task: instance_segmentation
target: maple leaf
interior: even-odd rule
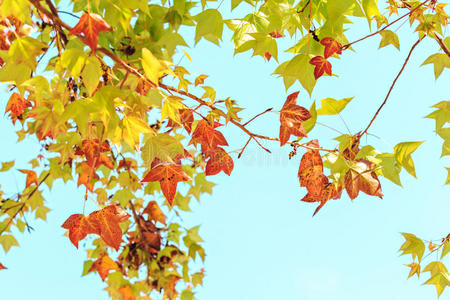
[[[81,148],[77,148],[75,152],[76,155],[85,155],[88,165],[92,167],[96,168],[102,164],[111,169],[115,168],[110,158],[102,152],[107,152],[111,151],[109,144],[105,141],[99,147],[99,139],[87,139],[82,141],[82,144]],[[97,159],[96,158],[97,153],[99,155]],[[95,161],[95,166],[93,165]],[[100,147],[100,151],[99,148]]]
[[[180,122],[186,131],[190,134],[192,129],[192,124],[194,121],[194,119],[193,114],[191,109],[180,109],[178,110]],[[167,126],[170,127],[177,127],[177,123],[175,122],[171,119],[170,118]]]
[[[0,264],[0,270],[7,269],[1,262]]]
[[[131,287],[128,285],[127,285],[119,288],[118,291],[122,296],[122,300],[135,300],[135,298],[132,291]]]
[[[314,72],[314,76],[316,80],[321,77],[324,73],[326,73],[331,76],[332,74],[332,66],[330,62],[325,58],[321,56],[314,56],[309,62],[310,64],[315,66]]]
[[[84,185],[86,186],[87,190],[91,191],[92,193],[93,189],[93,185],[91,181],[93,179],[97,179],[99,178],[95,171],[94,170],[93,172],[91,167],[87,162],[83,161],[81,163],[79,168],[77,186]]]
[[[226,151],[222,147],[218,147],[213,151],[206,153],[209,158],[207,162],[205,169],[205,174],[209,176],[210,175],[216,175],[222,171],[228,175],[230,175],[234,167],[234,164],[232,159]]]
[[[384,196],[381,192],[381,185],[379,180],[375,172],[376,164],[372,162],[362,159],[358,159],[360,160],[355,161],[352,166],[346,174],[344,180],[346,189],[349,196],[352,200],[356,198],[361,191],[369,195],[377,196],[381,198]]]
[[[320,190],[323,184],[322,180],[323,174],[323,164],[322,159],[318,150],[310,149],[302,156],[298,172],[300,186],[308,187],[308,190]],[[318,148],[319,145],[317,140],[313,140],[306,145],[308,146]]]
[[[301,199],[301,201],[306,202],[320,202],[319,206],[316,209],[313,214],[313,216],[318,213],[321,208],[331,199],[339,199],[341,196],[342,188],[341,186],[337,187],[334,183],[329,183],[327,177],[323,175],[322,180],[322,187],[317,191],[311,192],[309,191],[306,196]]]
[[[73,214],[63,223],[62,227],[69,230],[69,238],[74,245],[78,248],[78,242],[83,239],[89,234],[97,234],[104,240],[106,244],[117,250],[119,247],[122,240],[122,232],[118,224],[118,223],[126,221],[130,216],[125,210],[115,205],[110,205],[100,210],[92,212],[88,217],[81,214]]]
[[[8,102],[6,106],[5,113],[10,112],[16,116],[20,116],[25,112],[25,108],[28,107],[32,107],[31,102],[30,102],[22,97],[21,95],[17,93],[13,93],[10,97]]]
[[[103,19],[100,15],[93,13],[84,13],[81,17],[76,25],[68,34],[75,35],[81,35],[82,33],[86,44],[91,48],[94,53],[96,49],[98,42],[98,37],[100,32],[107,31],[112,31],[112,29]]]
[[[30,170],[19,169],[19,171],[27,175],[26,180],[26,187],[30,186],[32,183],[36,183],[34,184],[38,185],[38,180],[37,175],[34,171]]]
[[[416,273],[418,278],[420,275],[420,264],[414,262],[412,263],[405,266],[407,266],[411,268],[409,273],[408,278],[412,277]]]
[[[77,249],[78,247],[78,242],[83,239],[88,235],[86,234],[97,233],[98,235],[97,227],[96,229],[95,224],[92,224],[88,218],[82,214],[73,214],[63,223],[62,228],[69,230],[69,237],[70,241],[74,244]]]
[[[207,75],[202,74],[198,76],[195,80],[195,86],[197,86],[203,84],[205,79],[209,76]]]
[[[216,122],[212,125],[205,120],[200,120],[197,125],[192,135],[192,138],[189,144],[195,144],[200,143],[202,152],[205,153],[216,148],[221,145],[228,146],[228,144],[225,138],[222,133],[215,129],[216,128],[223,125]]]
[[[158,221],[163,224],[166,225],[166,217],[158,205],[156,201],[150,201],[144,210],[143,213],[147,213],[154,221]]]
[[[130,216],[126,211],[119,206],[115,205],[110,205],[100,210],[92,212],[88,217],[89,222],[93,224],[97,234],[104,240],[106,244],[112,247],[117,250],[119,249],[122,239],[122,231],[119,226],[118,223],[126,221]]]
[[[336,53],[338,54],[342,54],[342,45],[334,39],[330,37],[324,37],[320,42],[324,47],[325,45],[324,54],[324,58],[326,59]]]
[[[173,201],[176,191],[177,185],[179,181],[188,181],[192,179],[182,170],[181,165],[166,162],[162,162],[156,166],[151,169],[144,177],[140,182],[146,182],[159,181],[163,193],[170,205],[173,205]]]
[[[109,256],[105,255],[103,255],[94,262],[90,268],[88,272],[97,271],[103,281],[104,281],[111,270],[117,270],[119,269],[117,263],[110,258]]]
[[[265,52],[264,55],[268,62],[269,60],[270,62],[270,60],[272,56],[269,52]]]
[[[290,135],[294,135],[298,137],[306,137],[306,132],[301,123],[311,118],[310,112],[305,108],[296,104],[299,92],[296,92],[289,95],[286,100],[280,112],[280,132],[279,136],[281,145],[282,146],[290,139]]]

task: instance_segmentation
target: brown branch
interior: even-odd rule
[[[98,45],[97,51],[102,52],[123,68],[128,72],[135,75],[139,78],[142,78],[148,82],[153,86],[156,87],[156,85],[148,79],[136,69],[107,49]],[[169,92],[174,92],[181,95],[188,97],[194,100],[200,104],[208,107],[212,109],[217,109],[213,103],[209,103],[198,97],[190,93],[176,88],[171,86],[166,85],[160,82],[157,86]],[[57,14],[53,14],[41,5],[38,0],[29,0],[40,12],[45,14],[49,18],[56,24],[70,31],[72,27],[65,23],[59,18]],[[257,142],[257,144],[261,147],[266,151],[270,152],[271,151],[262,146],[256,138],[275,141],[279,141],[279,138],[273,138],[252,133],[244,126],[235,120],[231,119],[230,122],[237,126]],[[336,150],[332,150],[320,148],[312,148],[302,144],[298,144],[297,142],[288,142],[289,144],[296,145],[309,149],[313,149],[325,151],[330,152],[335,152]],[[80,36],[78,36],[85,44],[87,42]]]
[[[299,10],[296,12],[300,14],[303,13],[309,4],[310,4],[311,0],[308,0],[301,10]]]
[[[21,205],[21,207],[17,210],[13,216],[11,216],[9,220],[5,226],[0,232],[0,237],[4,231],[5,232],[13,221],[17,216],[23,210],[25,206],[27,201],[33,196],[43,182],[49,177],[50,173],[49,171],[44,178],[40,181],[33,191],[31,191],[31,192],[23,202]]]
[[[362,136],[367,133],[368,129],[369,129],[383,107],[386,103],[398,79],[402,73],[406,65],[409,60],[412,53],[415,48],[420,42],[423,38],[419,38],[416,43],[412,46],[399,72],[392,83],[384,100],[374,115],[366,128],[359,136],[359,138]]]
[[[440,38],[435,32],[434,35],[434,39],[437,41],[441,48],[450,59],[450,51],[444,43],[442,39],[443,38]]]
[[[241,157],[244,151],[252,138],[250,137],[247,141],[243,148],[241,150],[239,154],[238,155],[238,159]]]
[[[385,26],[379,30],[375,32],[357,40],[342,46],[342,50],[346,50],[347,49],[352,45],[356,43],[366,39],[375,35],[385,30],[392,25],[406,17],[410,15],[419,8],[431,0],[426,0],[418,5],[418,6],[411,10],[407,13],[390,23]]]

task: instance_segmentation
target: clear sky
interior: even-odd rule
[[[217,184],[212,195],[204,195],[200,203],[191,202],[192,212],[182,213],[183,219],[187,226],[200,224],[207,256],[204,266],[206,274],[203,286],[194,290],[198,300],[275,300],[360,300],[399,299],[420,300],[437,298],[435,287],[422,285],[427,276],[407,280],[409,257],[400,257],[397,251],[403,242],[400,232],[412,232],[425,239],[436,239],[447,235],[450,227],[450,186],[444,186],[446,175],[445,167],[450,167],[449,157],[440,159],[442,140],[434,133],[435,121],[422,118],[432,111],[431,105],[443,100],[450,100],[450,73],[447,69],[435,82],[432,65],[420,66],[429,54],[438,52],[438,44],[428,39],[418,46],[386,105],[370,131],[381,138],[368,137],[367,141],[382,151],[392,152],[392,145],[406,141],[426,141],[413,156],[416,166],[417,180],[402,171],[403,189],[385,179],[381,180],[384,199],[380,199],[363,194],[352,202],[344,191],[342,200],[329,202],[315,217],[311,217],[316,206],[298,201],[305,195],[305,189],[298,186],[297,172],[302,152],[289,161],[290,146],[281,147],[275,142],[263,143],[274,153],[268,154],[251,143],[240,160],[235,157],[235,167],[231,177],[222,174],[210,177]],[[380,104],[416,37],[407,33],[411,31],[407,22],[399,29],[401,52],[391,46],[377,50],[381,37],[377,36],[355,45],[355,52],[345,51],[340,60],[333,59],[333,71],[340,77],[326,77],[319,80],[311,97],[296,83],[287,93],[281,79],[271,75],[276,66],[275,62],[264,62],[261,57],[251,58],[249,53],[234,56],[229,33],[226,29],[220,48],[204,41],[188,51],[194,62],[182,61],[194,75],[208,74],[207,84],[215,87],[219,98],[230,97],[246,108],[240,115],[245,120],[271,107],[279,111],[288,93],[300,90],[299,104],[309,108],[312,102],[328,97],[339,98],[356,96],[341,115],[353,133],[363,130]],[[103,289],[104,285],[96,273],[81,277],[85,251],[76,249],[64,235],[61,225],[69,215],[81,212],[84,188],[77,189],[74,182],[65,185],[59,181],[50,193],[45,193],[47,204],[52,209],[46,222],[29,219],[35,231],[16,235],[21,247],[13,247],[6,256],[0,251],[0,260],[9,270],[0,272],[0,300],[42,300],[109,299]],[[31,168],[26,162],[35,156],[40,147],[36,140],[18,143],[9,119],[1,115],[0,120],[1,162],[16,159],[16,168]],[[268,113],[250,125],[252,131],[270,136],[278,136],[279,115]],[[247,140],[247,135],[230,125],[222,130],[230,143],[229,151],[241,148]],[[11,194],[19,191],[24,183],[24,175],[16,171],[14,176],[0,175],[0,185]],[[310,134],[310,138],[318,138],[323,146],[333,147],[337,144],[331,140],[337,133],[318,124]],[[320,117],[319,121],[345,133],[347,129],[338,117]],[[351,41],[368,33],[367,22],[361,22],[360,30],[348,32]],[[0,112],[4,110],[8,98],[3,91]],[[449,290],[442,293],[441,300],[450,299]]]

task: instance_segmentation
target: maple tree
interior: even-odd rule
[[[202,284],[204,272],[193,263],[198,258],[204,261],[205,255],[198,227],[187,228],[167,217],[187,208],[190,199],[211,192],[212,183],[207,179],[222,172],[230,177],[234,171],[233,152],[240,158],[253,141],[262,151],[271,152],[261,141],[274,141],[276,146],[291,146],[290,159],[302,150],[298,172],[299,185],[306,190],[300,201],[317,204],[314,216],[331,200],[340,200],[346,193],[352,201],[364,194],[382,198],[382,177],[400,186],[401,169],[416,177],[412,155],[423,143],[418,141],[399,142],[391,153],[381,152],[362,141],[381,112],[417,45],[424,39],[434,40],[440,49],[440,53],[432,53],[422,64],[433,64],[436,79],[450,64],[450,37],[445,37],[448,16],[443,2],[434,0],[416,1],[387,1],[388,15],[381,14],[377,0],[319,0],[279,1],[231,0],[231,8],[248,6],[253,8],[240,17],[224,20],[221,10],[210,8],[210,1],[120,1],[121,6],[105,0],[70,0],[71,12],[60,11],[59,1],[45,0],[4,1],[0,5],[0,81],[8,85],[9,95],[5,111],[16,126],[19,140],[36,137],[46,151],[30,161],[32,169],[17,169],[26,175],[24,190],[15,197],[1,197],[0,218],[0,243],[6,252],[18,244],[14,235],[28,228],[27,214],[45,220],[49,209],[45,204],[42,192],[45,186],[51,190],[54,180],[75,181],[85,191],[84,204],[92,198],[99,208],[93,212],[68,212],[66,221],[61,225],[67,232],[68,239],[76,248],[89,235],[96,237],[89,247],[83,274],[97,272],[113,299],[150,299],[151,294],[161,294],[168,299],[194,299],[193,288]],[[384,100],[358,134],[342,134],[332,142],[308,135],[321,115],[338,115],[354,97],[322,99],[318,110],[315,103],[308,109],[298,104],[307,93],[296,91],[276,101],[279,111],[270,108],[244,123],[239,115],[241,108],[236,100],[218,98],[213,87],[205,85],[209,75],[192,76],[187,69],[174,61],[175,56],[189,57],[182,47],[187,45],[181,28],[195,26],[194,44],[203,39],[219,46],[225,26],[232,32],[235,54],[249,51],[267,61],[274,59],[278,65],[274,72],[282,78],[286,88],[305,89],[310,97],[317,81],[333,75],[332,64],[337,64],[354,45],[374,36],[381,36],[380,48],[389,45],[399,48],[399,38],[390,26],[406,19],[418,37],[411,47]],[[424,283],[435,285],[439,296],[450,284],[450,276],[443,260],[450,250],[450,236],[436,241],[425,241],[409,233],[402,233],[406,240],[399,251],[412,256],[409,277],[429,272],[429,279]],[[450,155],[450,106],[450,101],[442,101],[434,105],[435,111],[426,117],[436,121],[436,133],[443,139],[442,156]],[[280,113],[279,137],[252,132],[247,125],[269,112]],[[345,35],[353,17],[366,19],[372,32],[351,43]],[[248,136],[242,148],[233,150],[221,130],[222,126],[234,126]],[[440,258],[422,267],[427,244],[429,253],[441,253]],[[279,62],[278,51],[287,43],[292,46],[285,51],[293,54],[289,60]],[[14,162],[2,162],[1,172],[13,171]]]

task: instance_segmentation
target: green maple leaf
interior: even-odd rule
[[[434,70],[435,78],[437,79],[440,75],[442,72],[444,68],[450,68],[450,58],[445,54],[441,53],[437,53],[428,57],[421,65],[432,64],[434,65]]]
[[[394,154],[395,158],[400,165],[410,174],[415,177],[416,177],[415,168],[413,160],[411,156],[411,154],[424,142],[420,141],[422,142],[405,142],[397,144],[394,148]]]
[[[436,274],[429,279],[429,280],[424,283],[425,284],[435,285],[438,295],[439,297],[448,285],[449,287],[450,285],[450,279],[448,273],[441,273],[443,272]]]
[[[435,108],[439,108],[425,117],[426,118],[435,119],[436,125],[436,130],[438,130],[442,128],[446,123],[450,123],[450,101],[442,101],[432,106]]]
[[[391,45],[395,46],[399,51],[400,49],[400,45],[398,35],[393,32],[389,30],[384,30],[379,33],[382,37],[381,41],[380,42],[379,48],[382,48],[386,46]]]
[[[399,251],[402,251],[401,255],[410,254],[412,255],[413,259],[418,258],[419,262],[422,258],[425,251],[425,245],[421,239],[417,238],[414,234],[406,233],[401,233],[404,237],[406,240],[402,246],[401,247]]]

